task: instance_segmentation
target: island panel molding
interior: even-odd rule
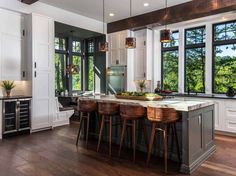
[[[236,1],[234,0],[194,0],[189,2],[188,2],[177,5],[167,8],[167,14],[165,17],[165,9],[163,9],[155,11],[125,19],[109,23],[108,22],[107,28],[107,32],[110,33],[116,32],[129,29],[133,29],[135,30],[139,28],[146,27],[151,27],[158,26],[166,24],[171,24],[175,23],[194,19],[208,16],[217,14],[231,11],[236,10]],[[182,10],[184,9],[189,9],[187,10]],[[166,22],[165,20],[166,17]]]
[[[38,1],[39,0],[21,0],[21,2],[26,4],[30,5]]]

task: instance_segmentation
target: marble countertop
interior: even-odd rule
[[[17,99],[25,99],[32,98],[32,96],[24,95],[14,95],[9,97],[5,96],[0,96],[0,100],[4,100]]]
[[[140,105],[144,107],[153,106],[151,107],[169,108],[173,108],[177,110],[178,111],[190,111],[198,109],[209,106],[214,104],[214,102],[213,101],[201,100],[202,101],[192,99],[190,100],[186,98],[176,97],[177,98],[166,99],[159,101],[146,101],[134,100],[118,99],[114,97],[116,96],[82,96],[84,97],[79,97],[79,99],[85,99],[94,100],[98,102],[114,102],[124,104]]]

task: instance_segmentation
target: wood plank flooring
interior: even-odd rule
[[[153,157],[149,168],[145,165],[146,155],[138,152],[135,165],[131,160],[132,156],[132,152],[123,150],[121,158],[117,158],[117,146],[113,146],[113,157],[109,159],[108,155],[107,144],[103,143],[102,142],[100,154],[96,152],[96,141],[91,141],[87,150],[83,141],[80,141],[78,147],[75,146],[76,137],[78,128],[78,124],[73,124],[69,126],[60,127],[53,130],[35,133],[30,135],[19,136],[6,139],[0,142],[0,176],[146,176],[160,176],[164,175],[163,170],[163,163],[162,159]],[[215,154],[211,157],[198,169],[191,175],[196,176],[236,176],[236,138],[217,135],[216,140],[217,149]],[[183,176],[178,173],[178,164],[171,162],[169,164],[170,175]]]

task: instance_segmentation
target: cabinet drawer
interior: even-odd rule
[[[225,123],[225,129],[227,132],[231,132],[236,133],[236,117],[235,120],[226,120]]]
[[[236,108],[228,107],[226,107],[225,110],[226,119],[231,119],[236,120]]]

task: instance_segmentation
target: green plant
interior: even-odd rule
[[[146,87],[146,81],[144,80],[140,80],[138,83],[138,84],[140,88],[141,89],[145,89]]]
[[[12,90],[16,85],[15,86],[14,81],[2,81],[1,87],[2,87],[6,90]]]

